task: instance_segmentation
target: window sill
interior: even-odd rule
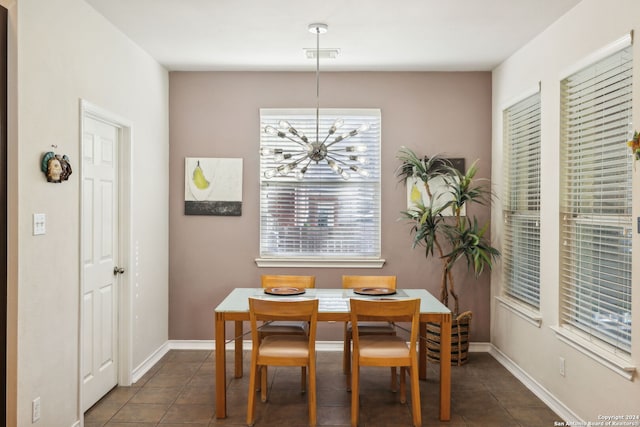
[[[501,296],[494,297],[499,301],[500,305],[528,322],[538,328],[540,328],[542,322],[542,318],[540,314],[536,311],[520,303],[516,302],[511,299],[507,297]]]
[[[308,267],[331,268],[382,268],[386,259],[372,258],[324,258],[320,257],[298,258],[283,258],[256,258],[255,261],[258,267],[286,267],[299,268]]]
[[[551,329],[555,332],[558,339],[604,366],[610,369],[631,382],[633,379],[636,368],[631,361],[612,353],[603,348],[598,347],[592,342],[582,337],[568,328],[560,326],[552,326]]]

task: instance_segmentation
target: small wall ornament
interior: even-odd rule
[[[72,173],[72,171],[68,156],[66,155],[55,154],[54,152],[50,151],[45,153],[44,152],[41,162],[41,170],[45,175],[48,182],[56,183],[60,183],[67,180]]]

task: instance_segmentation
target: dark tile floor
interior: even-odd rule
[[[85,427],[182,426],[200,427],[221,425],[236,426],[245,425],[248,378],[249,352],[244,353],[245,376],[240,379],[233,378],[232,363],[228,363],[227,419],[219,420],[215,417],[214,351],[200,351],[172,350],[132,387],[116,387],[85,414]],[[429,364],[428,379],[420,384],[423,426],[498,426],[549,427],[561,419],[487,353],[472,353],[468,365],[452,368],[452,391],[451,422],[440,423],[438,419],[438,387],[439,365]],[[307,425],[306,396],[299,391],[300,368],[269,368],[270,384],[269,402],[263,403],[257,398],[256,411],[256,426],[271,426],[290,427]],[[360,427],[411,426],[410,402],[400,404],[398,395],[389,391],[389,377],[387,368],[361,368]],[[319,352],[317,358],[318,426],[349,426],[351,393],[345,391],[340,352]],[[233,360],[230,353],[227,360]]]

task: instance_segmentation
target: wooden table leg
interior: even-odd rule
[[[426,330],[427,330],[425,322],[420,322],[419,327],[419,363],[419,379],[426,380],[427,376],[427,359],[426,354],[427,350],[426,341]]]
[[[443,314],[441,320],[441,335],[440,358],[440,421],[450,421],[451,393],[451,314]]]
[[[226,372],[225,335],[225,323],[224,314],[216,312],[215,315],[215,369],[216,403],[216,418],[221,419],[226,417]]]
[[[235,366],[235,378],[241,378],[243,375],[243,321],[235,321],[235,356],[234,360]]]

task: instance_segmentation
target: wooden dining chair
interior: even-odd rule
[[[289,275],[261,275],[261,282],[262,288],[282,287],[315,288],[315,276]],[[262,324],[259,329],[260,339],[270,335],[306,335],[308,328],[308,322],[292,321],[275,321]],[[304,393],[306,389],[306,369],[303,365],[301,369],[301,391]],[[258,381],[258,387],[260,387],[260,381]]]
[[[315,288],[315,276],[287,275],[261,275],[261,282],[262,288],[281,287]],[[262,337],[273,334],[306,334],[307,324],[304,322],[271,322],[261,326],[260,333]]]
[[[383,288],[396,289],[397,280],[396,276],[374,276],[352,275],[344,275],[342,278],[342,287],[346,289],[351,289],[369,287],[379,287]],[[352,328],[350,322],[344,322],[343,355],[343,371],[346,376],[346,382],[347,390],[351,390],[351,356]],[[381,335],[396,335],[395,326],[390,322],[383,323],[379,322],[361,322],[359,332],[364,335],[372,334]],[[396,368],[391,368],[391,388],[395,391],[397,382],[396,375]]]
[[[352,379],[351,426],[357,426],[359,417],[359,383],[361,366],[388,367],[400,367],[400,399],[402,403],[406,402],[406,369],[410,371],[411,392],[413,423],[414,427],[421,427],[421,414],[417,349],[419,323],[420,299],[406,299],[370,300],[351,298],[350,303],[350,313],[353,332]],[[396,335],[363,335],[359,333],[360,319],[377,319],[386,321],[391,320],[397,322],[411,322],[410,335],[408,345],[406,340]]]
[[[309,417],[309,426],[315,426],[317,418],[315,341],[317,324],[318,299],[277,300],[249,298],[249,313],[251,325],[252,345],[251,363],[248,396],[247,425],[254,426],[255,416],[256,383],[261,372],[261,398],[263,402],[267,402],[267,366],[300,366],[308,369],[309,379],[308,395]],[[308,334],[303,335],[299,334],[271,335],[261,338],[258,329],[260,321],[273,321],[276,320],[292,321],[292,320],[308,322],[309,327]]]

